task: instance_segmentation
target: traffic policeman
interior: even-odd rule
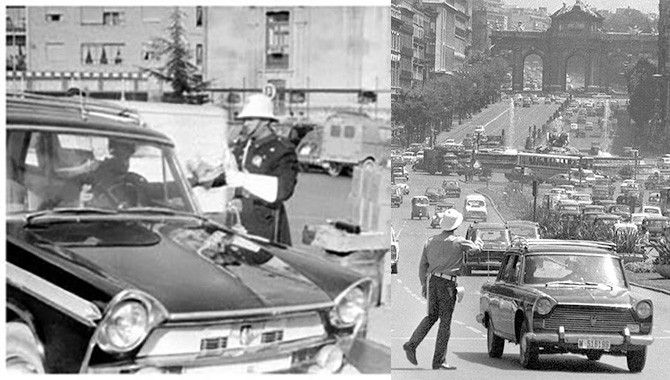
[[[416,349],[436,322],[440,319],[432,365],[432,369],[455,369],[455,367],[445,363],[445,359],[450,332],[451,321],[458,293],[456,279],[462,264],[462,250],[480,250],[482,246],[480,241],[475,243],[462,237],[455,236],[455,231],[461,224],[463,220],[462,214],[454,209],[450,209],[445,212],[443,220],[444,229],[442,233],[429,238],[424,247],[419,267],[419,277],[422,287],[422,296],[427,297],[428,309],[428,314],[419,324],[408,341],[403,346],[407,359],[413,364],[417,366]]]
[[[244,123],[239,137],[233,141],[231,149],[240,171],[223,172],[208,185],[216,187],[228,185],[242,189],[235,194],[241,200],[242,206],[240,214],[241,223],[248,233],[266,238],[272,241],[291,246],[290,230],[283,202],[292,197],[297,181],[298,163],[294,145],[287,139],[276,134],[272,124],[278,121],[273,112],[273,104],[270,98],[262,94],[251,95],[238,116]]]

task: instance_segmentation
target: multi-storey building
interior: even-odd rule
[[[401,89],[408,89],[415,84],[422,83],[433,74],[450,73],[462,67],[471,46],[472,32],[472,9],[470,0],[392,0],[391,9],[392,22],[391,27],[392,44],[391,67],[392,92],[397,95]]]
[[[507,17],[507,30],[543,31],[547,30],[551,24],[551,20],[546,7],[542,7],[535,9],[531,8],[511,7],[505,10]]]
[[[234,110],[240,108],[248,92],[258,91],[267,83],[273,83],[278,90],[276,99],[279,114],[306,113],[315,118],[319,112],[342,108],[379,112],[379,117],[390,116],[390,70],[387,59],[391,46],[391,37],[380,31],[389,30],[390,19],[388,7],[179,7],[185,13],[184,26],[191,49],[192,61],[200,69],[204,80],[209,82],[214,101]],[[8,81],[20,76],[24,89],[45,92],[62,92],[71,87],[80,87],[91,92],[116,97],[123,91],[128,96],[135,93],[145,96],[171,90],[169,85],[152,82],[139,68],[160,65],[150,44],[154,37],[167,37],[166,28],[174,7],[21,7],[25,20],[26,56],[27,70],[22,76],[8,70]],[[17,9],[17,24],[21,17]]]
[[[658,20],[659,44],[658,52],[659,74],[661,74],[661,92],[660,96],[662,111],[662,122],[665,127],[666,133],[670,134],[670,46],[670,0],[660,0],[659,5],[659,16]]]

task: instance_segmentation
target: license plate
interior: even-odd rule
[[[283,370],[290,368],[291,364],[291,357],[289,356],[262,361],[216,366],[207,366],[184,368],[183,373],[188,374],[207,374],[230,373],[242,374],[255,373],[264,373]]]
[[[589,338],[585,339],[578,339],[578,347],[582,349],[595,349],[609,351],[610,347],[610,341],[602,339],[594,339]]]

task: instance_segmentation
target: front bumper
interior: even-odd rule
[[[572,333],[566,333],[559,330],[559,333],[551,332],[534,332],[526,334],[529,341],[543,346],[557,346],[561,348],[575,351],[584,350],[577,346],[580,339],[600,339],[609,341],[611,346],[609,351],[614,352],[618,352],[639,349],[643,346],[647,346],[653,344],[653,337],[650,335],[631,335],[627,329],[621,334],[594,334]]]
[[[283,344],[248,353],[241,353],[236,356],[200,356],[196,354],[180,355],[169,355],[135,358],[117,362],[91,366],[87,368],[87,373],[116,374],[178,373],[194,374],[217,373],[235,373],[239,374],[258,373],[307,373],[319,371],[324,371],[323,353],[335,349],[346,352],[340,348],[340,344],[334,339],[325,340],[321,339],[311,339],[309,340]],[[338,373],[349,363],[345,354],[341,365],[334,372],[330,371],[327,373]]]

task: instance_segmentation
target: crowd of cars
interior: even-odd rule
[[[591,226],[608,226],[615,234],[619,233],[638,232],[644,235],[645,239],[656,240],[665,233],[670,233],[670,219],[667,205],[670,188],[662,189],[658,192],[652,193],[646,200],[642,200],[641,184],[634,180],[624,180],[620,186],[620,194],[616,200],[604,198],[593,199],[591,194],[577,191],[573,185],[561,185],[551,189],[544,195],[544,206],[561,220],[577,220]]]

